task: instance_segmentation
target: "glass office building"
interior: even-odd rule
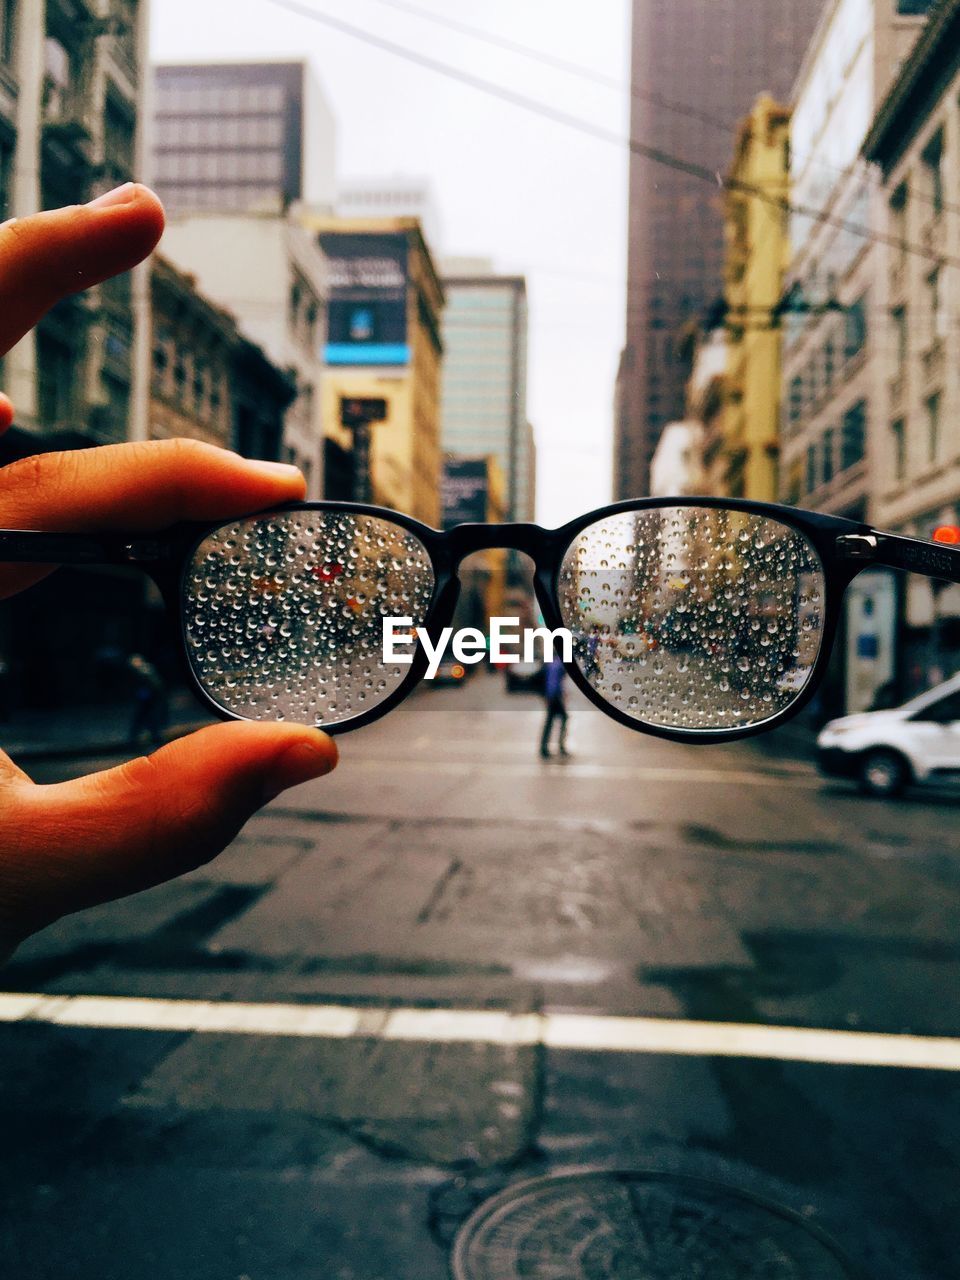
[[[300,61],[165,65],[156,67],[153,159],[155,187],[171,214],[208,210],[243,212],[276,212],[301,199],[314,206],[330,206],[335,198],[335,127],[331,111],[307,63]]]
[[[442,446],[446,453],[472,457],[491,455],[497,458],[506,480],[506,511],[508,521],[533,519],[535,460],[527,414],[527,303],[524,277],[480,274],[445,274],[443,283],[447,301],[443,324],[444,358],[442,389]]]
[[[723,190],[682,172],[683,162],[701,166],[711,173],[727,173],[733,161],[736,126],[763,89],[786,101],[825,0],[633,0],[631,138],[677,158],[678,167],[656,163],[637,151],[630,156],[626,338],[618,376],[615,403],[614,497],[640,497],[649,491],[649,464],[664,424],[683,417],[687,367],[680,355],[684,327],[697,322],[723,289]]]

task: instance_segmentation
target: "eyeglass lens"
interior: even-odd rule
[[[566,551],[558,578],[561,619],[574,635],[574,661],[603,700],[640,723],[692,731],[754,726],[785,710],[801,693],[813,671],[823,634],[825,582],[819,555],[804,535],[780,521],[734,510],[678,506],[609,515],[581,531]],[[396,690],[408,675],[410,666],[383,662],[383,617],[411,617],[413,627],[424,624],[436,582],[428,551],[415,535],[388,520],[363,514],[303,510],[232,521],[209,534],[195,550],[184,575],[184,627],[189,658],[200,684],[219,706],[241,717],[336,726],[375,707]]]
[[[281,720],[328,726],[347,721],[378,705],[402,684],[410,666],[383,663],[382,617],[412,617],[414,626],[423,625],[435,586],[430,556],[419,539],[399,525],[370,515],[303,510],[238,520],[216,529],[199,544],[186,568],[182,592],[184,628],[189,658],[201,686],[218,705],[235,715],[255,720]]]
[[[574,660],[595,691],[623,714],[652,726],[695,731],[748,727],[769,719],[795,702],[812,674],[823,635],[825,578],[819,556],[806,537],[790,526],[766,517],[729,510],[676,506],[611,515],[586,528],[572,542],[563,559],[558,583],[562,621],[574,634]]]

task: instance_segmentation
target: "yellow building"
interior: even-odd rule
[[[728,329],[725,406],[719,480],[726,495],[776,502],[781,380],[781,337],[777,319],[789,249],[786,214],[773,200],[737,187],[759,188],[770,197],[786,197],[789,192],[789,111],[764,94],[758,97],[751,112],[739,126],[727,200],[725,294]]]
[[[442,354],[440,320],[445,297],[418,219],[410,217],[342,219],[304,213],[302,224],[315,234],[329,264],[329,291],[322,398],[326,440],[325,497],[374,501],[437,527],[441,518],[440,377]]]

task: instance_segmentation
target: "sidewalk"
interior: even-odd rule
[[[0,747],[17,762],[68,756],[106,754],[133,750],[128,737],[133,705],[129,701],[122,703],[51,710],[18,710],[7,722],[0,722]],[[162,735],[166,741],[215,720],[186,690],[173,692],[170,697],[170,720]]]

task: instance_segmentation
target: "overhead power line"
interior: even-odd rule
[[[493,47],[502,49],[588,82],[622,93],[627,93],[634,99],[647,102],[668,112],[693,119],[733,139],[740,126],[740,121],[729,121],[656,92],[642,89],[634,82],[628,82],[490,31],[403,0],[374,0],[383,6],[464,35]],[[913,197],[925,203],[937,204],[945,211],[960,213],[960,204],[939,199],[928,193],[914,190]],[[848,176],[852,171],[853,165],[842,167],[820,159],[818,165],[842,176]],[[810,153],[802,159],[809,160],[814,153]]]
[[[644,90],[635,85],[585,66],[492,32],[402,0],[375,0],[381,5],[465,35],[494,47],[525,57],[540,64],[565,73],[590,83],[619,92],[627,92],[634,98],[660,107],[669,112],[688,117],[726,134],[735,130],[736,123],[728,123],[705,111],[670,99],[656,92]]]
[[[267,0],[273,5],[313,21],[419,66],[579,133],[621,148],[625,147],[642,158],[716,187],[756,198],[783,211],[846,231],[868,242],[881,243],[944,265],[960,266],[960,257],[939,254],[933,249],[880,232],[820,209],[795,203],[755,185],[727,177],[699,163],[689,161],[564,112],[545,103],[364,30],[331,15],[293,0]]]

